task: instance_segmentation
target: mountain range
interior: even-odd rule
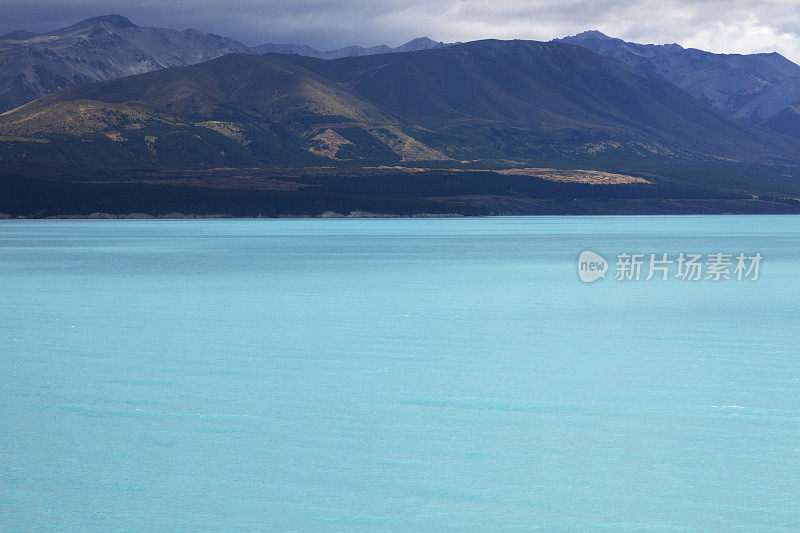
[[[709,157],[761,162],[800,162],[800,149],[787,139],[718,115],[675,86],[633,68],[580,47],[560,43],[485,40],[429,50],[324,60],[296,55],[266,54],[230,54],[207,62],[72,87],[0,115],[0,156],[7,159],[22,155],[83,165],[160,168],[257,165],[291,166],[338,163],[361,164],[393,164],[412,161],[475,160],[610,160],[641,161]]]
[[[91,189],[96,205],[133,206],[126,195],[143,190],[163,212],[156,187],[181,183],[200,188],[187,196],[178,189],[163,189],[181,200],[169,205],[184,206],[198,199],[228,209],[232,196],[208,190],[269,187],[297,195],[279,211],[260,204],[230,211],[244,215],[322,213],[329,205],[432,210],[448,209],[456,213],[577,212],[562,205],[570,198],[603,201],[585,208],[592,212],[793,212],[800,189],[800,144],[792,136],[797,104],[790,102],[797,66],[777,54],[721,55],[669,45],[638,45],[591,32],[553,42],[484,40],[446,45],[423,37],[400,47],[348,48],[324,52],[298,45],[268,45],[252,48],[233,40],[202,32],[140,28],[119,15],[108,15],[40,36],[17,31],[0,38],[2,97],[9,106],[32,99],[0,115],[0,177],[9,175],[12,198],[28,198],[24,206],[12,202],[5,212],[26,214],[41,193],[49,195],[46,210],[76,211],[57,196],[80,197],[86,188],[48,185],[50,179],[104,183],[123,180],[147,183],[149,188]],[[567,170],[567,181],[598,171],[605,178],[576,187],[539,183],[559,173],[548,169]],[[357,169],[364,182],[349,179],[348,169]],[[767,194],[779,199],[766,206],[760,197]],[[106,192],[114,190],[114,202],[103,204]],[[284,180],[285,168],[298,171]]]
[[[778,53],[748,54],[718,54],[690,48],[684,48],[677,44],[654,45],[628,42],[607,36],[597,31],[587,31],[574,36],[567,37],[556,41],[582,46],[602,55],[614,58],[654,76],[659,77],[679,87],[710,107],[732,118],[764,126],[774,131],[800,138],[800,67]]]
[[[159,28],[139,27],[121,15],[112,14],[88,19],[42,35],[19,30],[0,36],[0,113],[44,95],[72,86],[92,81],[106,80],[176,66],[195,64],[231,53],[270,53],[293,54],[322,59],[333,59],[437,49],[452,45],[425,37],[415,39],[397,47],[382,45],[370,47],[350,46],[332,50],[319,50],[304,44],[284,44],[266,43],[252,48],[236,40],[190,29],[182,31]],[[615,59],[674,84],[710,107],[732,118],[763,126],[776,132],[800,138],[800,67],[779,54],[717,54],[673,44],[656,45],[627,42],[595,31],[589,31],[553,41],[578,45]]]
[[[341,57],[431,49],[447,45],[427,38],[419,38],[394,48],[385,45],[367,48],[352,46],[330,51],[320,51],[305,45],[264,44],[260,46],[250,47],[236,40],[192,29],[182,31],[138,26],[124,16],[112,14],[87,19],[68,27],[41,34],[18,30],[0,36],[0,113],[50,93],[87,82],[112,79],[170,67],[194,64],[232,53],[248,53],[257,54],[273,52],[304,55],[329,59]]]
[[[231,53],[243,53],[251,51],[248,47],[235,40],[191,29],[183,31],[139,27],[121,15],[106,15],[85,20],[71,26],[41,35],[19,32],[4,35],[0,40],[0,111],[11,109],[41,96],[72,86],[92,81],[111,79],[174,66],[198,63]]]
[[[260,54],[269,53],[294,54],[323,59],[336,59],[344,57],[353,57],[391,53],[408,52],[440,48],[451,45],[446,43],[435,41],[427,37],[420,37],[397,47],[382,45],[371,47],[349,46],[333,50],[321,51],[307,45],[267,43],[254,47],[253,51]]]

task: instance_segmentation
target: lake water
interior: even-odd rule
[[[800,516],[800,217],[711,217],[538,217],[467,219],[307,220],[12,221],[0,223],[0,530],[186,531],[473,530],[799,530]],[[759,280],[614,280],[616,255],[626,253],[762,253]],[[611,262],[607,277],[589,285],[578,280],[577,257],[588,248]]]

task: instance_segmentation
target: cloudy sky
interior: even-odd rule
[[[236,38],[250,45],[272,42],[303,43],[325,49],[349,45],[400,44],[415,37],[424,36],[449,42],[489,38],[516,38],[545,40],[593,29],[632,41],[662,43],[671,42],[712,51],[745,53],[777,51],[800,63],[800,0],[436,0],[240,0],[179,0],[45,0],[0,0],[0,33],[18,29],[41,32],[65,26],[82,19],[101,14],[116,13],[128,16],[135,24],[183,29],[191,27]]]

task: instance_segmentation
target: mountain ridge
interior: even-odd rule
[[[746,136],[768,144],[767,135],[751,127],[729,121],[709,110],[675,87],[643,72],[574,45],[517,40],[481,40],[446,48],[415,53],[340,59],[334,62],[294,56],[288,59],[333,80],[373,103],[423,127],[444,130],[478,126],[491,129],[494,121],[506,128],[533,127],[539,139],[549,137],[551,141],[589,133],[586,142],[599,152],[605,149],[596,142],[636,141],[643,150],[659,152],[664,144],[691,152],[700,146],[709,146],[712,139],[717,156],[732,157],[746,153],[747,147],[733,148],[730,139]],[[507,139],[515,144],[524,141]],[[409,81],[422,80],[415,85]]]
[[[611,37],[595,30],[559,39],[553,41],[582,46],[602,55],[617,59],[676,85],[707,105],[733,118],[769,127],[769,120],[785,109],[800,102],[800,66],[775,52],[754,54],[719,54],[673,44],[658,45],[634,43]],[[800,137],[800,121],[796,130],[788,132],[796,137]]]
[[[194,29],[179,30],[139,26],[118,13],[87,18],[66,27],[39,34],[20,30],[12,31],[0,37],[0,113],[14,108],[40,97],[74,85],[122,77],[174,66],[195,64],[231,53],[296,53],[318,57],[332,58],[382,53],[391,53],[442,47],[448,45],[425,37],[418,38],[394,48],[384,45],[366,48],[353,46],[327,51],[320,51],[306,45],[291,45],[267,44],[251,47],[237,40]]]
[[[70,26],[44,34],[35,35],[23,40],[0,40],[0,112],[8,110],[50,93],[87,82],[117,78],[172,66],[194,64],[230,53],[249,52],[249,47],[235,40],[195,30],[175,30],[139,27],[120,15],[105,15],[84,20]]]
[[[284,53],[324,59],[333,59],[440,49],[460,43],[443,43],[423,36],[396,47],[381,45],[371,47],[349,46],[333,50],[322,51],[306,45],[268,43],[253,47],[232,39],[192,29],[178,30],[140,27],[122,15],[110,14],[82,20],[70,26],[42,34],[36,34],[19,30],[0,37],[0,112],[9,110],[42,96],[71,86],[94,81],[111,79],[174,66],[195,64],[230,53]],[[800,107],[800,67],[777,53],[751,54],[717,54],[673,44],[641,44],[610,37],[596,30],[591,30],[553,41],[582,46],[607,57],[611,57],[674,84],[710,107],[735,119],[760,125],[778,133],[800,138],[800,120],[794,121],[796,114],[791,110]]]
[[[344,57],[354,57],[368,55],[426,50],[446,47],[452,44],[435,41],[427,37],[419,37],[396,47],[392,47],[385,45],[379,45],[371,47],[362,47],[353,45],[331,50],[322,51],[306,45],[266,43],[252,48],[257,53],[274,53],[295,54],[322,59],[338,59]]]
[[[0,115],[0,158],[35,157],[86,166],[164,168],[231,166],[349,164],[397,164],[410,161],[515,160],[534,162],[615,160],[632,162],[720,158],[746,161],[800,163],[800,152],[782,137],[728,119],[712,111],[672,85],[629,66],[574,45],[531,41],[485,40],[429,50],[324,60],[296,55],[268,54],[230,54],[210,61],[73,87]]]

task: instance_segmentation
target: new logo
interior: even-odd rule
[[[608,264],[605,258],[594,252],[586,250],[581,253],[578,260],[578,273],[580,280],[586,283],[590,283],[605,277],[608,268]]]

